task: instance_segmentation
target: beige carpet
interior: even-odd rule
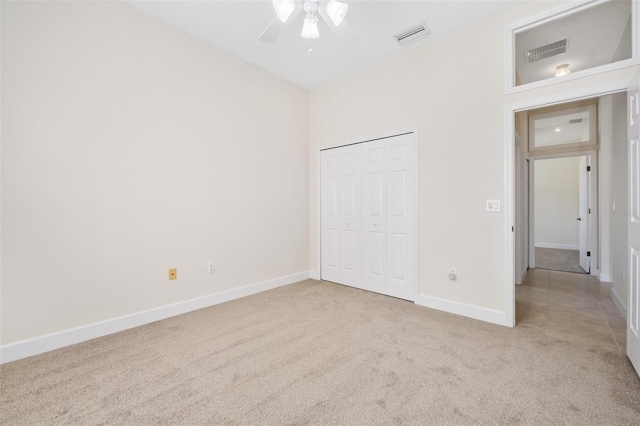
[[[640,381],[626,357],[549,338],[528,327],[506,328],[430,310],[404,301],[325,282],[307,281],[5,365],[0,368],[1,398],[0,421],[3,425],[96,424],[249,424],[270,425],[293,424],[544,424],[640,424]]]
[[[537,269],[543,269],[568,272],[580,273],[584,274],[587,272],[580,267],[579,258],[579,251],[575,250],[552,249],[536,247],[535,250],[535,260]]]

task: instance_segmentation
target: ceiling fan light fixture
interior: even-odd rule
[[[326,6],[326,11],[329,16],[336,27],[340,25],[346,16],[348,9],[348,4],[339,2],[336,0],[330,0]]]
[[[284,24],[295,10],[295,0],[272,0],[273,5],[276,15]]]
[[[319,32],[317,24],[317,18],[314,14],[308,13],[304,19],[303,28],[301,34],[302,37],[306,39],[315,39],[319,37]]]
[[[569,64],[563,64],[556,67],[555,77],[559,77],[564,76],[570,74]]]

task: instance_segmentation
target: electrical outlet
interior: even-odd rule
[[[177,278],[177,268],[170,268],[169,271],[168,276],[169,274],[169,280],[176,280]]]
[[[214,273],[215,271],[215,267],[214,262],[208,262],[208,273]]]
[[[448,275],[450,280],[456,280],[457,278],[457,272],[456,268],[451,268],[449,269],[449,273]]]

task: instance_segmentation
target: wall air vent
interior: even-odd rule
[[[545,59],[563,54],[567,52],[568,40],[567,38],[560,40],[526,51],[526,58],[528,63],[533,63]]]
[[[573,119],[569,121],[569,124],[577,124],[582,123],[584,119],[583,118],[579,118],[577,119]]]
[[[406,29],[395,35],[396,40],[400,46],[404,46],[424,38],[432,34],[423,22],[420,25],[414,26]]]

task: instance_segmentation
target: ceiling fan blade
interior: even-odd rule
[[[356,33],[349,24],[348,20],[345,18],[340,25],[336,27],[331,19],[327,13],[324,5],[321,5],[318,10],[320,17],[325,21],[326,25],[336,37],[349,43],[359,43],[360,39]]]
[[[284,30],[288,24],[292,22],[303,9],[301,5],[296,2],[296,9],[292,13],[287,21],[288,22],[283,23],[278,17],[275,17],[258,38],[261,41],[267,43],[272,43],[276,41],[280,35]]]
[[[284,30],[287,24],[280,21],[276,16],[271,22],[265,29],[259,37],[258,37],[260,41],[267,43],[271,43],[275,42],[280,35]]]

